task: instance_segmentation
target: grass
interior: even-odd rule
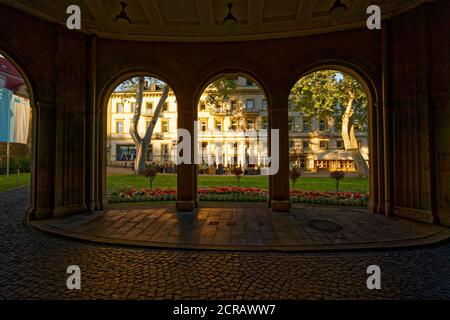
[[[30,173],[21,173],[18,179],[17,174],[10,174],[8,178],[6,175],[0,175],[0,192],[2,192],[21,186],[28,185],[30,182]]]
[[[122,188],[148,188],[149,184],[148,179],[144,177],[127,174],[128,175],[112,175],[107,177],[107,188],[111,190]],[[310,176],[300,178],[296,185],[296,190],[321,191],[335,191],[335,181],[328,177],[315,177]],[[198,178],[199,187],[235,186],[237,186],[236,180],[234,176],[207,176],[199,175]],[[341,181],[339,191],[343,191],[369,193],[369,183],[368,179],[352,177],[347,177]],[[269,184],[268,177],[260,176],[244,176],[240,182],[240,187],[251,187],[267,189]],[[163,174],[159,174],[155,179],[153,183],[153,187],[166,188],[176,188],[176,175]]]

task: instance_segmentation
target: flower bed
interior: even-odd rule
[[[340,192],[339,194],[332,192],[310,191],[297,191],[290,192],[290,198],[292,203],[320,204],[329,205],[362,206],[367,206],[368,200],[368,195],[355,192]],[[266,202],[268,199],[268,191],[263,189],[255,188],[233,187],[216,187],[212,188],[200,188],[198,191],[199,201],[217,201],[240,202]],[[131,189],[116,190],[108,193],[108,200],[112,203],[135,202],[164,201],[176,201],[176,189],[155,189],[135,188]]]

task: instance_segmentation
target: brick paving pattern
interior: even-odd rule
[[[199,247],[241,249],[252,248],[261,249],[265,247],[287,249],[323,247],[329,248],[336,245],[383,243],[426,237],[446,229],[445,227],[403,220],[389,219],[383,216],[369,213],[365,210],[345,207],[316,207],[297,208],[285,213],[278,213],[266,208],[233,208],[227,207],[217,208],[201,208],[195,213],[178,213],[172,208],[139,208],[113,209],[93,216],[88,214],[48,220],[39,223],[52,227],[62,233],[66,231],[73,235],[85,238],[116,242],[120,240],[146,242],[150,245],[173,244],[175,248],[181,245],[195,245]],[[320,223],[338,227],[336,232],[322,231],[312,226],[315,221]]]
[[[321,254],[233,252],[158,250],[119,247],[86,243],[52,236],[36,230],[21,223],[28,196],[25,189],[0,194],[0,298],[5,299],[209,299],[338,299],[346,298],[395,299],[450,298],[450,244],[429,248],[380,252],[340,253]],[[82,291],[69,291],[66,287],[66,267],[73,264],[80,265],[82,273]],[[366,288],[366,268],[373,264],[380,265],[382,272],[382,290],[371,291]]]

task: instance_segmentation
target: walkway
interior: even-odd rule
[[[402,247],[429,243],[448,238],[450,234],[450,229],[441,226],[425,224],[401,219],[389,219],[383,216],[368,213],[366,210],[343,207],[297,207],[286,213],[274,213],[270,209],[234,203],[241,208],[219,207],[200,208],[196,213],[177,213],[173,208],[128,206],[121,209],[114,209],[93,215],[87,214],[34,222],[33,225],[43,230],[67,236],[96,242],[156,247],[232,250],[255,250],[308,251]]]

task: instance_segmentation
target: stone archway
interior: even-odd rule
[[[147,68],[137,68],[123,71],[114,76],[103,88],[100,95],[100,102],[98,131],[99,137],[97,153],[95,157],[97,171],[94,178],[97,182],[93,189],[97,193],[91,196],[97,201],[92,205],[91,210],[102,208],[109,202],[106,197],[107,189],[107,171],[106,169],[109,161],[107,159],[107,129],[112,124],[107,122],[112,120],[108,118],[108,113],[112,111],[112,107],[110,99],[118,86],[128,79],[139,77],[151,78],[162,82],[170,88],[168,95],[167,102],[171,104],[171,110],[174,104],[178,112],[177,99],[175,91],[168,80],[163,76],[156,72]],[[174,153],[170,150],[163,155],[168,159],[159,159],[162,161],[173,161]],[[173,137],[168,143],[169,149],[174,149],[173,142],[176,137],[176,130],[172,130]],[[142,110],[146,109],[145,101],[143,101]],[[146,119],[146,116],[141,116],[140,122]],[[133,140],[128,139],[130,144],[134,144]],[[146,160],[153,162],[154,158]],[[148,156],[145,153],[144,157]],[[163,157],[162,153],[160,156]]]

